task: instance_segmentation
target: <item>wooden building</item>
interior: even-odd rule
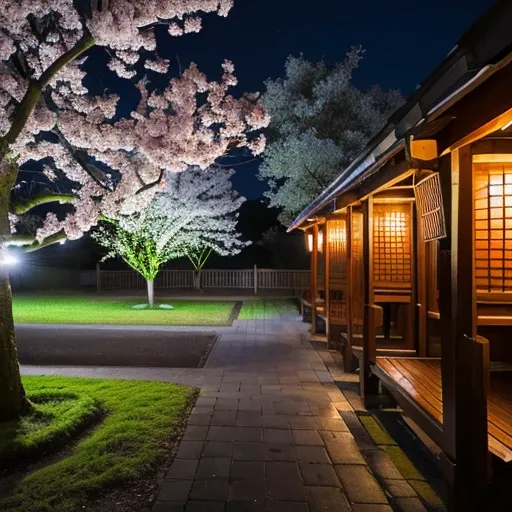
[[[512,462],[512,29],[512,1],[500,1],[463,36],[451,53],[390,119],[386,127],[368,143],[366,149],[293,223],[289,229],[303,228],[311,254],[311,295],[313,330],[320,308],[326,322],[329,343],[334,347],[341,343],[346,370],[360,368],[360,392],[367,407],[378,405],[380,385],[388,389],[403,410],[443,451],[441,465],[452,488],[455,511],[483,510],[485,493],[492,471],[491,458]]]

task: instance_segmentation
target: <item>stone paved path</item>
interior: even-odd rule
[[[218,329],[219,339],[204,369],[59,366],[22,366],[23,375],[54,375],[153,380],[182,383],[202,388],[173,464],[162,486],[152,512],[243,512],[247,511],[284,512],[392,512],[387,496],[391,497],[394,510],[405,512],[426,512],[416,493],[395,467],[387,453],[373,443],[351,407],[358,401],[357,393],[347,392],[350,402],[335,383],[354,376],[342,373],[331,352],[314,349],[309,341],[308,326],[296,318],[278,320],[235,321],[232,327]],[[385,493],[373,475],[385,486]]]
[[[308,341],[306,324],[290,319],[290,321],[237,321],[229,331],[221,334],[207,365],[201,387],[201,394],[193,411],[176,457],[159,493],[153,512],[203,511],[214,512],[272,511],[311,512],[323,511],[386,512],[391,511],[386,495],[374,478],[339,411],[352,411],[350,405],[333,380],[337,367],[326,351],[325,356],[333,373],[329,371],[321,355]]]

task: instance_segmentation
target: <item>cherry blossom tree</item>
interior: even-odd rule
[[[231,62],[225,62],[222,80],[212,83],[193,65],[179,77],[174,78],[163,92],[150,91],[145,80],[138,80],[141,102],[129,119],[116,118],[118,97],[112,95],[92,96],[83,85],[85,53],[93,46],[103,47],[108,56],[108,67],[122,78],[136,80],[141,67],[149,72],[167,72],[169,62],[159,57],[153,27],[166,24],[171,37],[201,30],[201,16],[209,12],[227,16],[233,0],[147,0],[12,0],[0,9],[0,326],[0,420],[14,418],[29,407],[20,380],[12,316],[12,300],[4,257],[8,244],[17,244],[33,250],[65,238],[76,238],[96,224],[101,216],[115,217],[138,210],[148,202],[161,185],[164,170],[178,172],[193,164],[205,168],[234,146],[245,145],[257,152],[263,150],[264,138],[247,139],[247,132],[266,126],[268,117],[253,95],[236,100],[227,92],[236,83]],[[49,182],[65,179],[74,184],[66,193],[44,189],[34,196],[11,201],[10,196],[17,180],[19,166],[30,160],[43,161]],[[12,232],[17,217],[42,203],[70,203],[70,210],[65,217],[50,213],[33,237]]]
[[[154,307],[154,281],[162,265],[169,260],[187,256],[195,267],[195,287],[200,290],[200,273],[209,255],[213,252],[223,256],[236,255],[247,243],[240,240],[240,235],[236,232],[237,212],[244,200],[232,187],[230,179],[234,172],[230,169],[211,167],[204,171],[197,166],[181,173],[173,173],[166,171],[164,178],[164,189],[156,194],[148,206],[136,213],[123,216],[113,223],[105,223],[93,232],[93,237],[108,251],[104,259],[118,256],[144,277],[147,283],[148,301],[150,307]]]
[[[268,129],[269,141],[259,171],[259,177],[270,185],[266,195],[271,206],[281,209],[280,221],[286,225],[322,192],[343,169],[359,154],[370,139],[387,122],[388,117],[404,102],[399,91],[384,91],[378,85],[365,90],[357,88],[351,80],[364,54],[360,48],[353,48],[348,52],[344,61],[331,66],[323,62],[309,62],[302,57],[288,57],[285,66],[285,77],[266,81],[266,91],[261,98],[272,119]]]

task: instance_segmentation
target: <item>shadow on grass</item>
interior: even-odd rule
[[[63,391],[48,391],[28,395],[33,407],[30,413],[14,421],[2,423],[2,435],[0,439],[0,477],[37,460],[50,452],[54,452],[64,447],[75,440],[83,432],[101,421],[105,414],[98,401],[87,395],[80,396],[76,394]]]

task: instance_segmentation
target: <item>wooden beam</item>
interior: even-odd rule
[[[393,186],[413,174],[415,170],[410,168],[409,164],[404,160],[396,164],[394,160],[384,166],[361,184],[353,189],[337,197],[336,200],[337,210],[347,207],[349,205],[355,205],[362,201],[366,200],[369,195]]]
[[[489,138],[487,139],[483,139],[476,142],[472,145],[473,162],[477,162],[480,156],[487,155],[491,158],[497,158],[501,157],[504,158],[512,156],[512,138]],[[509,160],[499,160],[502,161],[511,161]]]
[[[312,229],[313,233],[313,245],[311,255],[311,291],[310,289],[311,296],[310,298],[311,302],[312,314],[312,318],[311,322],[312,324],[311,331],[312,335],[317,333],[317,305],[318,283],[318,225],[315,224]]]
[[[410,199],[414,200],[414,187],[410,186],[411,187],[404,187],[396,188],[392,187],[373,194],[374,198],[374,202],[378,200],[385,199],[396,199],[405,200]]]
[[[363,255],[364,277],[364,308],[363,331],[363,353],[360,362],[360,388],[362,400],[365,407],[370,407],[377,402],[378,388],[378,379],[371,371],[371,366],[375,363],[377,354],[376,339],[376,307],[374,304],[373,269],[373,252],[372,248],[373,234],[373,198],[371,195],[363,205]]]
[[[483,375],[487,369],[475,367],[482,364],[482,359],[475,359],[476,319],[476,294],[474,274],[474,192],[471,149],[468,145],[452,152],[451,162],[452,170],[452,208],[450,269],[451,279],[451,295],[449,303],[444,297],[441,303],[441,320],[444,324],[442,344],[442,367],[444,434],[443,449],[453,465],[453,508],[457,511],[475,511],[482,510],[487,478],[487,401],[485,393],[475,376]],[[440,276],[441,296],[447,291],[446,284],[448,269],[447,253],[442,251],[442,272]]]
[[[440,154],[443,154],[480,139],[506,125],[512,118],[512,97],[510,93],[510,85],[512,81],[512,64],[509,63],[496,72],[471,92],[459,100],[443,114],[455,118],[435,136],[438,142]]]

